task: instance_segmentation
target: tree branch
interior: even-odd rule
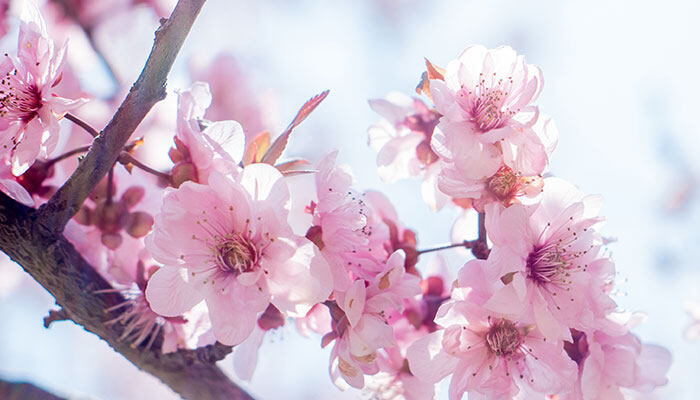
[[[471,247],[473,255],[478,259],[487,259],[490,253],[490,249],[488,247],[486,226],[485,225],[485,213],[481,211],[478,215],[478,238],[474,242],[473,246]]]
[[[44,227],[53,232],[61,232],[65,225],[77,212],[89,194],[114,164],[128,139],[156,102],[163,99],[166,95],[165,86],[167,76],[188,33],[205,0],[180,0],[169,18],[161,20],[161,25],[155,34],[154,44],[143,70],[110,122],[94,141],[91,149],[69,179],[55,194],[52,198],[39,209],[39,219]]]
[[[0,398],[6,400],[64,400],[64,398],[55,395],[33,384],[26,382],[17,382],[0,379]]]
[[[136,347],[120,339],[125,326],[118,324],[104,324],[116,316],[105,311],[125,300],[75,249],[60,232],[79,209],[88,195],[115,163],[128,139],[155,103],[165,98],[166,77],[189,31],[205,0],[179,0],[170,18],[161,20],[161,26],[156,32],[152,50],[141,74],[108,125],[95,139],[90,150],[69,179],[48,202],[37,210],[25,207],[0,191],[0,248],[54,296],[58,305],[64,310],[65,316],[101,338],[139,368],[157,377],[185,398],[200,399],[253,399],[213,364],[230,353],[231,347],[217,344],[194,350],[182,350],[167,354],[160,353],[163,337],[160,333],[150,348]]]
[[[38,212],[17,202],[0,191],[0,249],[16,262],[55,297],[57,303],[71,320],[103,339],[113,348],[141,369],[157,377],[185,398],[198,399],[252,399],[248,394],[230,380],[214,363],[222,358],[231,351],[231,347],[217,344],[194,350],[181,350],[168,354],[161,354],[162,335],[158,336],[150,349],[131,347],[130,343],[120,340],[124,327],[120,324],[105,325],[104,322],[116,317],[104,311],[124,301],[122,295],[113,291],[111,285],[88,263],[62,235],[48,231],[37,222]]]

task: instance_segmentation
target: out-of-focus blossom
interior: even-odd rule
[[[257,135],[265,131],[275,130],[276,124],[271,117],[275,114],[276,109],[270,96],[255,90],[251,86],[247,75],[236,58],[228,54],[221,53],[207,66],[192,64],[190,69],[193,80],[206,82],[210,85],[212,93],[211,107],[207,109],[206,118],[212,120],[236,120],[241,124],[245,133],[246,143],[250,143]]]
[[[685,336],[687,340],[696,340],[700,339],[700,303],[687,301],[685,304],[685,307],[691,319],[690,325],[687,328],[685,332]]]
[[[19,175],[28,169],[36,158],[50,154],[56,148],[60,128],[58,120],[68,111],[81,105],[86,99],[66,99],[53,91],[62,78],[62,69],[65,46],[56,47],[48,35],[44,21],[36,8],[30,4],[25,4],[21,18],[17,58],[6,55],[0,66],[0,152],[11,155],[13,175]]]
[[[8,20],[10,8],[10,0],[0,0],[0,40],[5,36],[9,29]]]
[[[304,238],[295,236],[287,222],[289,207],[289,193],[280,173],[274,167],[264,164],[253,164],[245,168],[236,180],[215,172],[210,175],[207,186],[187,181],[176,190],[170,190],[165,196],[161,212],[156,217],[153,233],[147,237],[148,248],[155,259],[165,265],[152,276],[146,292],[148,300],[155,311],[165,316],[177,316],[205,299],[208,308],[214,335],[222,343],[232,345],[240,343],[250,335],[259,316],[271,303],[285,315],[302,317],[315,304],[328,298],[332,287],[332,278],[328,265],[313,244]]]

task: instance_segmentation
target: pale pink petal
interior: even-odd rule
[[[150,277],[146,291],[146,296],[153,311],[163,316],[174,317],[182,315],[184,312],[189,310],[205,298],[195,287],[193,283],[188,282],[187,277],[187,271],[182,268],[177,268],[165,267],[159,269]]]

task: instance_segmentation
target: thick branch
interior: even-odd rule
[[[230,347],[218,344],[195,350],[183,350],[163,355],[159,349],[163,338],[159,336],[150,349],[134,348],[127,342],[119,340],[124,328],[121,324],[104,325],[104,321],[117,317],[103,311],[125,300],[120,294],[110,290],[111,286],[82,257],[63,236],[46,230],[36,222],[37,212],[16,202],[0,191],[0,249],[18,263],[38,282],[51,293],[70,319],[101,338],[141,369],[157,377],[185,398],[200,399],[252,399],[249,395],[231,381],[214,363],[231,351]]]
[[[26,382],[19,382],[7,381],[0,379],[0,399],[9,400],[64,400],[64,398],[55,395],[33,384]]]
[[[104,176],[116,161],[123,147],[131,135],[153,106],[166,96],[165,86],[167,76],[184,41],[205,0],[180,0],[169,18],[162,20],[160,28],[156,31],[154,45],[142,72],[110,122],[94,141],[91,149],[68,180],[49,201],[39,209],[39,218],[44,227],[55,232],[60,232],[68,221],[75,215],[88,195]]]

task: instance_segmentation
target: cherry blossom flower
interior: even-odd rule
[[[6,55],[4,60],[0,63],[0,153],[11,154],[13,175],[21,175],[41,155],[47,155],[54,151],[58,142],[59,126],[58,120],[67,112],[83,104],[87,100],[82,98],[73,100],[64,98],[53,92],[54,88],[61,80],[65,45],[58,48],[48,36],[44,21],[35,6],[25,3],[21,18],[17,59]]]
[[[384,270],[384,262],[388,254],[384,247],[390,236],[388,227],[382,221],[372,217],[373,213],[364,196],[351,188],[354,178],[346,166],[335,166],[336,152],[331,152],[318,163],[318,171],[315,178],[318,202],[314,202],[309,209],[313,216],[313,225],[306,235],[319,247],[331,266],[334,278],[334,289],[342,291],[347,290],[355,277],[371,280],[378,272]]]
[[[208,82],[211,88],[212,94],[211,106],[207,110],[206,117],[211,120],[236,120],[243,126],[247,144],[264,131],[274,131],[277,124],[273,117],[276,115],[276,108],[271,94],[257,92],[250,84],[250,80],[244,69],[235,57],[228,54],[223,53],[216,56],[212,62],[206,66],[196,64],[196,58],[190,68],[193,80]]]
[[[258,317],[271,303],[286,316],[302,317],[315,304],[328,298],[332,287],[332,278],[328,265],[316,247],[309,240],[294,235],[287,222],[289,206],[289,192],[280,174],[275,168],[265,164],[254,164],[246,167],[236,180],[212,171],[207,186],[187,181],[176,190],[170,189],[164,198],[161,213],[157,215],[153,231],[147,238],[147,247],[155,259],[165,265],[150,278],[146,294],[153,309],[163,316],[177,316],[204,299],[208,307],[214,335],[222,344],[235,345],[246,339],[253,330]]]
[[[353,387],[360,388],[364,386],[364,375],[378,373],[378,367],[376,362],[378,349],[396,346],[392,328],[386,321],[392,311],[402,309],[404,299],[412,297],[420,293],[418,277],[406,273],[404,268],[405,256],[404,251],[398,250],[390,256],[385,265],[385,271],[370,282],[361,279],[355,280],[346,292],[336,292],[336,302],[328,304],[332,318],[332,331],[323,336],[322,345],[326,345],[335,339],[335,344],[331,354],[331,376],[338,385],[340,377]]]
[[[574,392],[558,397],[563,400],[603,399],[622,400],[628,397],[623,394],[623,389],[627,389],[626,394],[630,390],[643,393],[651,392],[654,388],[666,384],[667,380],[665,376],[671,364],[671,356],[668,350],[656,345],[642,344],[638,337],[629,332],[612,335],[599,331],[586,333],[572,329],[572,341],[565,344],[566,351],[569,355],[579,366],[579,376]]]
[[[564,352],[561,345],[546,340],[532,321],[509,320],[508,316],[484,309],[482,301],[488,297],[488,286],[483,275],[460,272],[460,286],[467,275],[471,280],[480,279],[481,283],[474,287],[458,287],[453,290],[451,300],[440,307],[435,321],[446,329],[436,331],[414,342],[406,351],[410,369],[414,375],[428,383],[435,383],[452,374],[449,392],[450,399],[460,399],[466,391],[470,398],[509,399],[522,392],[539,394],[541,398],[546,394],[566,391],[576,378],[576,365]]]
[[[442,115],[431,142],[432,148],[445,163],[445,169],[440,176],[439,189],[453,197],[478,197],[479,192],[489,189],[496,198],[509,197],[518,190],[511,184],[503,189],[503,183],[494,185],[493,180],[498,178],[497,172],[505,165],[515,174],[517,182],[522,176],[531,179],[545,172],[548,162],[548,158],[556,143],[556,129],[549,118],[541,116],[537,107],[531,104],[538,96],[542,86],[542,74],[538,67],[526,63],[523,56],[518,56],[511,47],[504,46],[491,50],[479,46],[470,46],[458,58],[447,65],[443,80],[437,79],[430,80],[430,93],[437,109]]]
[[[373,110],[383,117],[379,122],[373,125],[368,129],[369,145],[378,150],[377,161],[379,175],[385,182],[393,182],[399,179],[411,177],[423,177],[423,182],[421,188],[423,199],[434,209],[441,209],[450,198],[437,189],[437,176],[441,168],[438,155],[434,153],[430,146],[433,131],[438,122],[440,115],[434,110],[429,108],[419,99],[410,97],[398,92],[392,92],[383,99],[373,99],[368,102]]]
[[[239,123],[235,121],[219,121],[211,123],[202,130],[199,125],[206,109],[211,104],[211,96],[207,83],[195,82],[190,89],[180,92],[178,99],[178,114],[177,133],[174,140],[176,146],[171,149],[169,153],[171,159],[175,164],[172,170],[173,184],[177,187],[182,183],[189,180],[205,184],[211,171],[218,171],[225,174],[237,173],[238,165],[243,157],[245,141],[243,131]]]
[[[512,318],[533,319],[540,330],[548,340],[557,341],[563,339],[570,340],[569,328],[587,330],[595,328],[615,306],[606,289],[613,278],[614,266],[601,249],[602,240],[595,227],[602,219],[595,216],[600,206],[600,198],[591,196],[585,197],[572,185],[560,179],[547,178],[541,203],[532,206],[514,205],[505,209],[496,203],[486,211],[488,235],[494,244],[487,261],[474,262],[485,270],[494,284],[494,295],[484,304],[487,309],[499,312]]]
[[[434,399],[435,387],[422,381],[412,374],[406,358],[407,348],[415,341],[439,329],[434,320],[437,310],[442,303],[450,298],[450,289],[447,283],[447,272],[444,260],[440,257],[435,257],[430,264],[427,273],[428,277],[420,282],[422,292],[419,296],[403,299],[403,311],[395,310],[389,315],[388,322],[392,327],[397,346],[383,349],[377,353],[377,362],[380,372],[369,377],[365,385],[377,399],[398,399],[403,398],[415,400],[424,399]]]

